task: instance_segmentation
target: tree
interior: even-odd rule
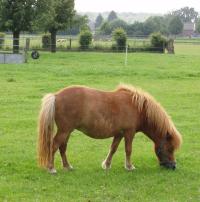
[[[171,15],[176,16],[178,16],[182,21],[183,22],[196,22],[196,21],[198,17],[198,12],[195,11],[194,8],[185,7],[183,8],[182,8],[178,10],[172,12]]]
[[[20,32],[23,31],[31,31],[33,22],[35,20],[37,7],[37,0],[22,0],[18,1],[14,0],[1,0],[0,3],[0,17],[1,21],[0,22],[0,26],[1,30],[8,31],[12,31],[13,35],[13,52],[18,54],[19,50],[19,42]]]
[[[169,23],[169,27],[168,27],[170,34],[172,34],[176,35],[182,32],[183,30],[183,24],[181,20],[178,16],[174,16]]]
[[[196,30],[199,34],[200,32],[200,17],[197,21],[196,26]]]
[[[51,52],[56,52],[56,35],[58,30],[66,29],[68,26],[69,28],[71,23],[72,25],[72,19],[75,14],[74,5],[74,0],[47,0],[46,3],[46,10],[43,14],[42,19],[42,25],[46,31],[49,31],[51,35]]]
[[[69,35],[77,35],[79,34],[81,30],[89,29],[88,24],[89,20],[87,15],[82,16],[77,14],[73,17],[73,18],[71,22],[71,25],[67,27],[66,34]]]
[[[118,51],[119,50],[124,50],[126,45],[127,37],[125,30],[121,28],[118,28],[114,30],[112,34],[113,39],[116,41]]]
[[[158,31],[157,24],[150,18],[148,19],[144,22],[143,32],[144,30],[144,35],[148,35],[154,32],[157,32]]]
[[[110,21],[110,25],[111,31],[112,31],[117,28],[123,28],[125,31],[127,28],[127,23],[124,21],[120,19],[117,19],[113,20],[111,23]]]
[[[111,11],[108,16],[107,20],[108,22],[112,22],[114,20],[118,19],[117,15],[115,11]]]
[[[100,28],[100,34],[104,34],[107,35],[111,34],[112,31],[109,23],[108,22],[104,22]]]
[[[140,22],[137,22],[136,20],[136,22],[132,24],[127,26],[127,34],[130,35],[139,36],[144,35],[144,23]]]
[[[79,39],[80,48],[83,49],[88,49],[90,44],[91,44],[92,40],[92,34],[90,30],[84,30],[80,32]]]
[[[168,32],[165,20],[165,18],[161,16],[155,16],[153,17],[149,17],[144,23],[143,32],[144,30],[144,35],[148,35],[154,32],[160,32],[164,34],[166,34]]]
[[[99,14],[96,19],[95,22],[95,28],[97,28],[101,26],[104,20],[101,14]]]
[[[109,23],[110,22],[104,22],[100,28],[99,33],[100,31],[100,34],[110,35],[114,29],[119,28],[124,28],[122,29],[127,30],[128,25],[127,24],[126,22],[120,19],[116,19]]]

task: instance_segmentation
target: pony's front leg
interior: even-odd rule
[[[102,163],[102,168],[105,169],[110,169],[111,167],[111,163],[113,155],[116,151],[121,140],[123,136],[120,134],[121,135],[114,136],[112,144],[111,144],[109,152],[106,158]]]
[[[125,163],[125,169],[128,169],[126,170],[131,171],[135,169],[135,168],[131,161],[132,145],[132,140],[133,142],[134,135],[133,131],[127,131],[124,133],[125,147],[126,158]]]

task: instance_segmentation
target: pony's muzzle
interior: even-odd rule
[[[170,169],[175,170],[176,168],[176,162],[160,162],[160,166],[162,166],[168,169]]]

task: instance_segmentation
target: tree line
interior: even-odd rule
[[[165,35],[175,35],[179,34],[183,31],[183,27],[184,23],[188,22],[192,22],[196,24],[196,31],[200,33],[200,20],[199,13],[193,8],[185,7],[178,10],[176,10],[163,16],[155,16],[149,17],[146,21],[142,22],[136,22],[132,24],[129,24],[124,21],[123,20],[118,18],[117,14],[113,11],[110,12],[107,19],[104,19],[101,14],[98,15],[95,21],[95,26],[96,34],[110,35],[115,28],[120,27],[124,29],[128,35],[135,36],[147,36],[154,32],[159,32]]]
[[[6,32],[8,31],[13,33],[13,52],[18,53],[19,51],[19,43],[20,33],[25,32],[33,33],[34,32],[39,33],[49,32],[51,36],[51,51],[56,52],[56,34],[59,32],[63,32],[66,34],[79,34],[83,30],[90,30],[88,24],[89,20],[87,16],[81,16],[77,14],[74,8],[74,0],[22,0],[18,1],[14,0],[0,0],[0,31]],[[103,19],[100,13],[96,19],[95,26],[96,34],[110,34],[117,28],[123,28],[128,35],[136,36],[141,35],[149,35],[154,32],[159,32],[163,34],[178,34],[182,32],[184,22],[196,22],[196,30],[200,33],[200,21],[199,14],[193,8],[185,7],[170,13],[164,16],[156,16],[148,18],[145,22],[136,22],[132,24],[129,24],[118,18],[117,14],[113,11],[111,11],[107,19]]]

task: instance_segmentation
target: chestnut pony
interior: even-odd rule
[[[114,137],[108,154],[102,165],[102,169],[110,169],[112,158],[122,138],[125,140],[125,151],[126,155],[125,168],[132,171],[134,167],[131,161],[132,143],[135,133],[142,132],[148,136],[155,144],[155,152],[158,158],[160,165],[167,168],[176,169],[176,164],[174,154],[175,150],[181,145],[181,136],[175,127],[172,121],[163,108],[154,98],[147,93],[132,86],[124,85],[119,85],[116,90],[108,92],[81,86],[73,86],[65,88],[54,94],[48,94],[43,98],[42,103],[39,120],[38,154],[38,160],[40,166],[48,168],[50,173],[56,173],[54,166],[54,158],[55,152],[59,149],[62,160],[63,166],[66,170],[72,169],[72,167],[68,161],[65,152],[66,152],[67,144],[71,132],[76,129],[93,138],[100,139]],[[57,131],[53,138],[54,122],[56,123]]]

